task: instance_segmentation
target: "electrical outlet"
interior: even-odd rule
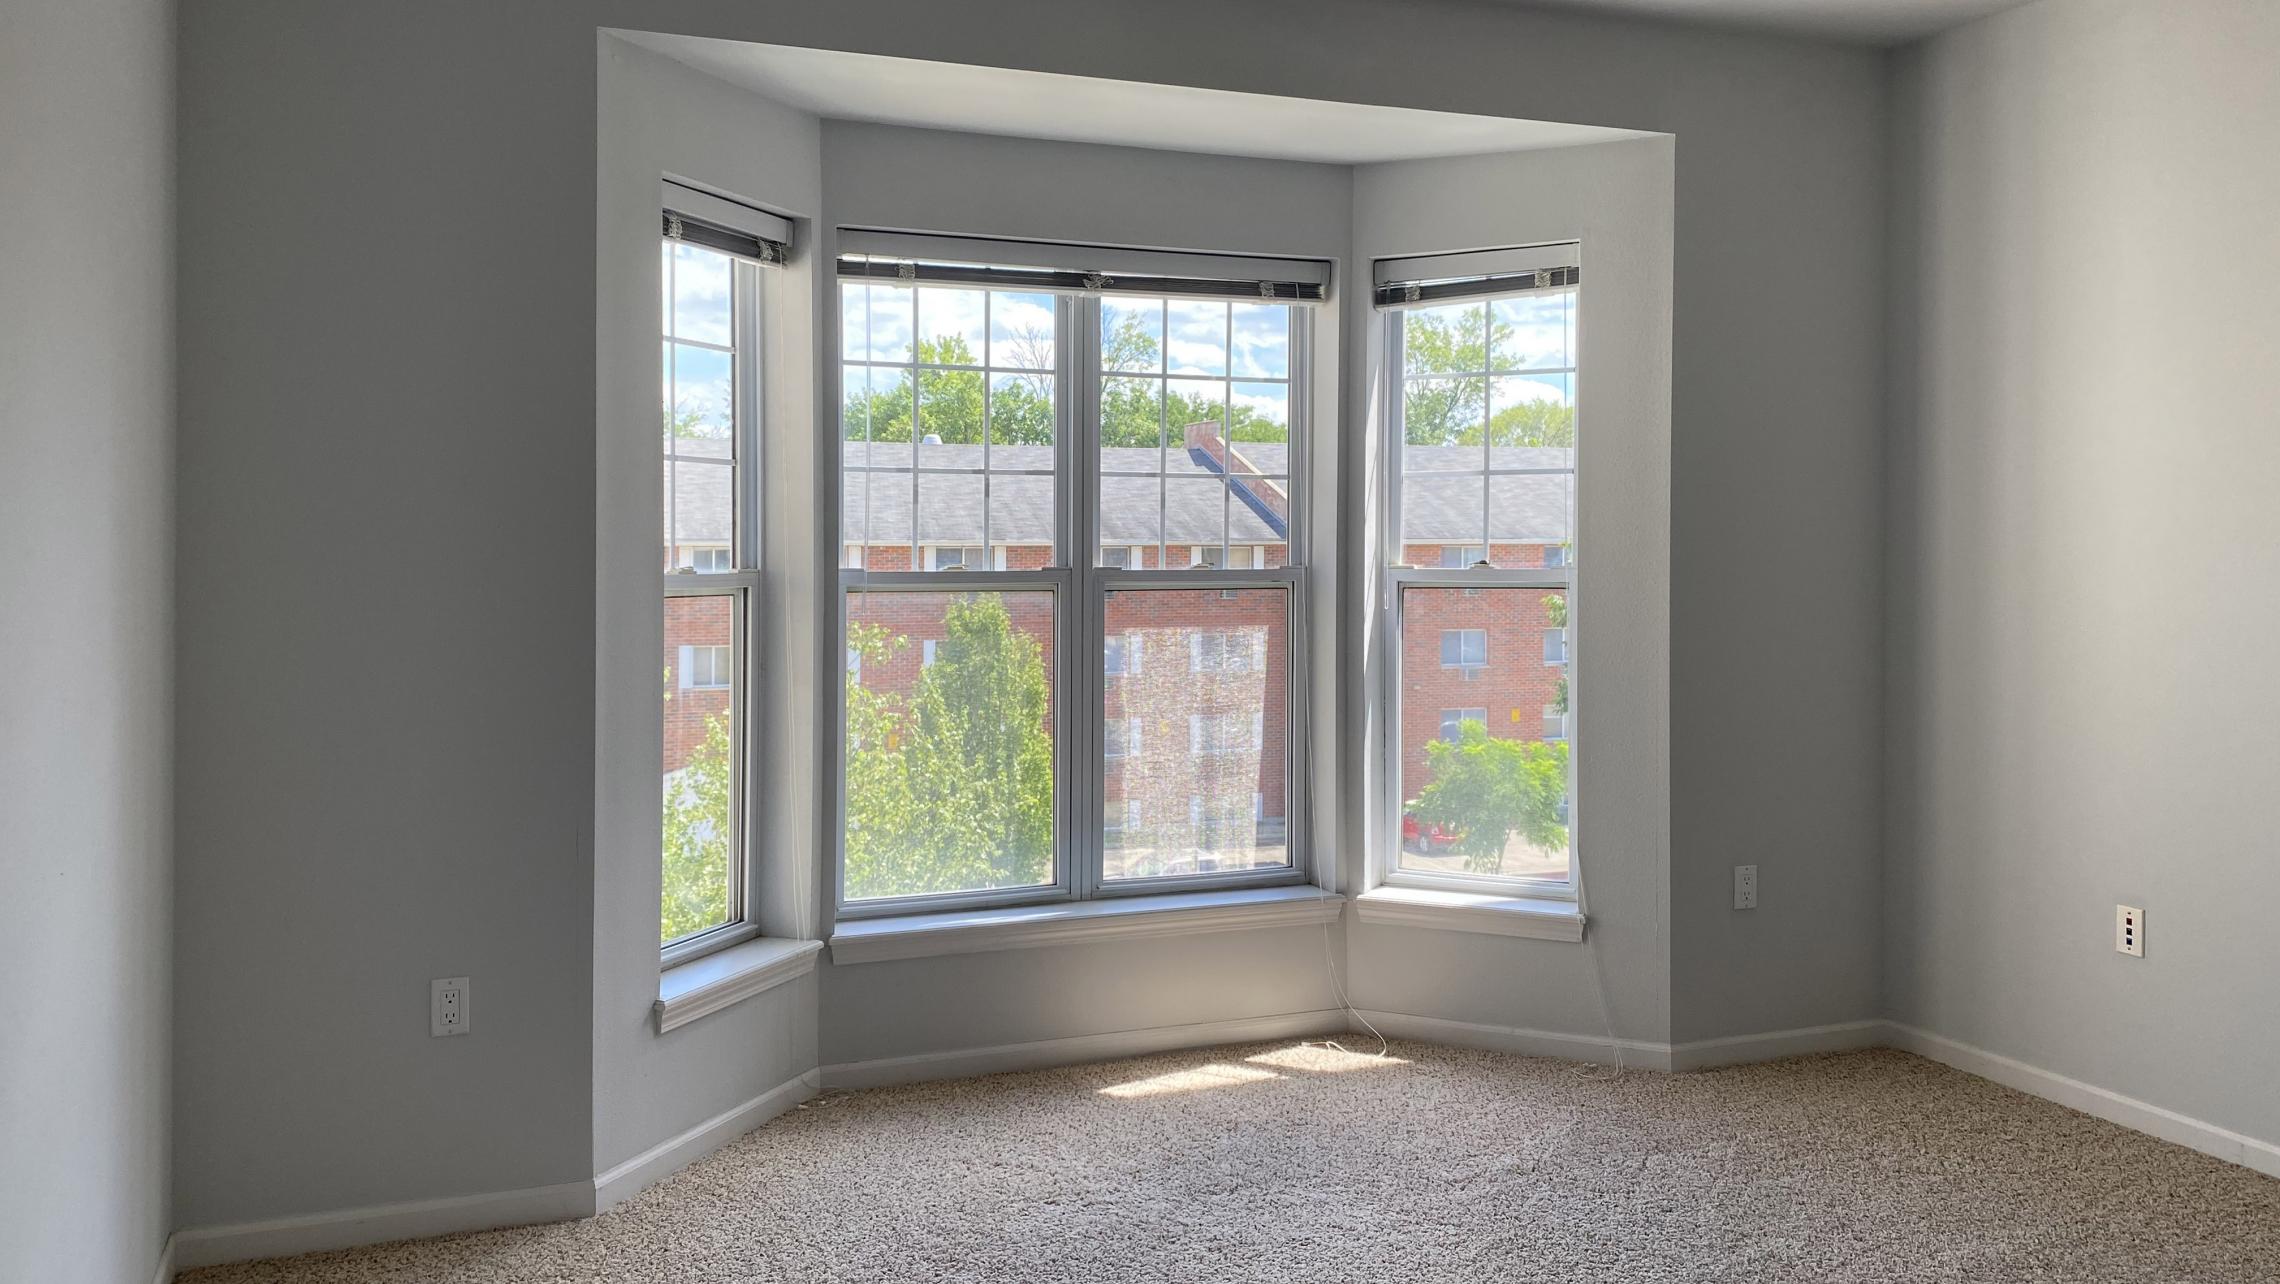
[[[2115,947],[2118,953],[2140,958],[2144,957],[2145,920],[2143,911],[2136,907],[2117,904],[2115,922]]]
[[[1753,864],[1733,866],[1733,908],[1737,910],[1752,910],[1758,907],[1758,867]]]
[[[431,1037],[465,1035],[470,1030],[470,983],[467,977],[436,979],[431,984]]]

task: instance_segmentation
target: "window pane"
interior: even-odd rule
[[[1107,371],[1150,373],[1161,373],[1163,369],[1164,304],[1163,300],[1108,297],[1102,300],[1101,311],[1102,368]]]
[[[845,897],[854,900],[1033,886],[1053,882],[1054,806],[1052,707],[1053,594],[1049,592],[856,592],[848,593],[845,749]],[[934,642],[932,664],[924,663],[927,642]]]
[[[1472,302],[1412,309],[1402,313],[1404,364],[1406,374],[1467,373],[1484,372],[1487,368],[1487,306],[1482,302]]]
[[[672,337],[726,347],[732,343],[731,308],[732,259],[727,254],[680,242],[671,246]]]
[[[1289,516],[1291,509],[1290,480],[1282,477],[1256,476],[1240,471],[1231,480],[1229,515],[1230,567],[1237,569],[1266,569],[1288,565]]]
[[[1499,371],[1573,367],[1575,290],[1547,294],[1528,295],[1492,301],[1491,367]]]
[[[1103,717],[1125,736],[1121,749],[1105,748],[1102,766],[1106,879],[1157,878],[1287,865],[1288,591],[1279,589],[1125,590],[1108,593],[1104,608]]]
[[[1052,471],[1054,432],[1054,379],[1050,374],[1002,373],[990,376],[988,415],[990,442],[996,447],[1021,446],[1043,448],[1021,459],[993,456],[992,468],[1019,467]]]
[[[1477,470],[1483,466],[1481,450],[1489,389],[1486,377],[1429,377],[1404,380],[1402,467],[1409,472]]]
[[[1571,461],[1564,454],[1575,445],[1575,417],[1569,386],[1572,376],[1561,374],[1533,376],[1498,376],[1490,381],[1490,415],[1488,431],[1492,448],[1555,449],[1564,452],[1557,462],[1563,467]],[[1491,466],[1508,466],[1500,459]]]
[[[916,430],[922,443],[969,444],[977,446],[983,441],[983,375],[977,371],[932,369],[921,365],[918,371],[918,414]],[[980,467],[978,450],[969,462],[961,462],[961,466]],[[940,462],[928,460],[926,466],[943,466]]]
[[[1399,867],[1413,872],[1563,879],[1569,877],[1566,640],[1566,593],[1553,588],[1412,588],[1402,592],[1401,706],[1398,765],[1402,807]],[[1546,660],[1556,648],[1560,662]]]
[[[731,922],[731,856],[736,847],[735,728],[734,598],[730,596],[668,597],[664,604],[663,780],[661,940],[666,943]]]
[[[1405,477],[1401,486],[1401,544],[1397,561],[1406,565],[1439,566],[1451,545],[1478,550],[1484,545],[1486,480],[1478,475],[1429,475]],[[1501,485],[1541,480],[1499,476],[1495,480]]]
[[[922,548],[950,551],[969,546],[978,548],[984,544],[984,485],[980,474],[920,472],[917,477],[917,531]],[[941,565],[962,565],[956,556],[937,558],[929,553],[928,562],[919,569],[937,569]],[[977,553],[975,570],[987,568]],[[908,477],[894,478],[897,485],[908,485]],[[965,448],[978,459],[979,448]]]
[[[1164,443],[1163,380],[1112,376],[1102,381],[1100,439],[1104,472],[1158,472],[1162,465],[1160,449]]]
[[[728,439],[733,435],[734,411],[733,364],[730,353],[679,343],[667,344],[666,401],[669,435],[675,441],[696,438]]]
[[[665,470],[666,569],[696,569],[704,550],[730,548],[733,534],[732,467],[724,458],[712,462],[692,453],[667,462]],[[726,443],[683,443],[689,445],[716,444],[724,448]]]
[[[977,366],[983,364],[985,345],[985,292],[977,290],[930,287],[916,289],[916,314],[918,326],[918,361],[923,364]]]
[[[1231,373],[1239,378],[1287,379],[1289,375],[1290,308],[1286,305],[1237,303],[1232,306],[1231,331]]]
[[[1228,305],[1222,301],[1166,300],[1166,352],[1168,373],[1225,377],[1229,371],[1228,348]]]
[[[989,364],[994,368],[1050,373],[1055,366],[1056,299],[1050,294],[994,292],[990,296],[990,339]]]
[[[905,362],[912,360],[914,290],[903,287],[848,282],[841,285],[842,326],[842,357],[849,360]]]
[[[1551,474],[1499,474],[1489,479],[1491,490],[1490,525],[1492,563],[1507,568],[1572,564],[1573,513],[1575,476],[1571,471]]]
[[[1110,475],[1100,479],[1100,541],[1102,548],[1100,565],[1113,565],[1136,569],[1156,566],[1160,531],[1161,480],[1154,477],[1130,477]]]
[[[1285,447],[1288,441],[1289,407],[1289,387],[1281,383],[1238,382],[1232,385],[1229,412],[1230,438],[1245,453],[1256,459],[1275,461],[1262,467],[1262,471],[1286,472],[1288,467],[1280,462],[1283,457],[1279,450],[1263,456],[1256,448],[1262,446]]]
[[[1216,565],[1224,541],[1229,503],[1226,484],[1215,476],[1190,475],[1167,478],[1164,483],[1165,540],[1169,546],[1164,565],[1171,570],[1207,564]]]

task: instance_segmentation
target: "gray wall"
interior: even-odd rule
[[[2268,922],[2280,890],[2267,798],[2280,757],[2280,680],[2271,661],[2280,555],[2280,415],[2273,400],[2280,335],[2270,297],[2280,258],[2270,213],[2280,194],[2280,10],[2262,0],[2070,0],[2040,4],[1962,30],[1899,59],[1895,149],[1900,214],[1894,244],[1890,755],[1887,1006],[1897,1020],[2257,1137],[2280,1140],[2280,1102],[2269,1069],[2280,1056],[2280,939]],[[2134,961],[2111,948],[2116,902],[2147,910],[2146,958]]]
[[[596,249],[596,396],[604,429],[596,433],[597,538],[595,719],[594,1170],[602,1173],[659,1142],[773,1089],[816,1066],[816,985],[811,978],[782,986],[660,1037],[651,1018],[660,972],[656,936],[661,877],[656,770],[661,754],[656,683],[662,622],[656,545],[662,521],[656,439],[659,178],[668,172],[798,218],[793,264],[762,273],[763,370],[792,373],[763,381],[766,588],[754,607],[759,652],[771,680],[758,703],[759,849],[769,854],[812,851],[814,686],[791,676],[813,672],[814,565],[819,543],[808,495],[815,472],[814,385],[799,374],[814,365],[815,217],[820,199],[819,127],[814,118],[735,89],[609,35],[600,39],[599,236]],[[778,859],[758,895],[772,935],[813,936],[812,919],[793,910],[815,878]]]
[[[466,6],[437,0],[309,6],[206,0],[183,15],[180,657],[179,1184],[183,1222],[197,1224],[587,1178],[594,1158],[595,877],[594,808],[596,26],[626,26],[1124,78],[1669,131],[1678,134],[1672,532],[1672,1030],[1684,1038],[1868,1015],[1874,991],[1879,599],[1876,563],[1884,69],[1875,53],[1492,6],[1340,0],[1022,2],[622,0]],[[431,1041],[423,1018],[429,977],[473,976],[475,1032]],[[1766,908],[1743,922],[1725,908],[1726,867],[1746,854],[1764,867]],[[238,999],[245,977],[262,978],[273,1013],[256,1019]],[[512,237],[481,226],[500,212],[518,219]]]
[[[1590,920],[1588,945],[1356,922],[1349,926],[1350,997],[1356,1007],[1490,1027],[1664,1042],[1672,1025],[1669,902],[1672,845],[1671,558],[1673,140],[1654,138],[1504,155],[1409,161],[1359,167],[1355,173],[1354,260],[1363,272],[1376,258],[1503,245],[1579,240],[1586,282],[1580,307],[1578,565],[1574,606],[1577,787],[1573,819]],[[1387,591],[1376,575],[1387,486],[1366,447],[1378,434],[1359,413],[1347,431],[1350,512],[1347,563],[1352,568],[1349,630],[1373,626]],[[1384,758],[1370,750],[1376,727],[1352,743],[1345,796],[1362,834],[1391,832]],[[1346,301],[1358,342],[1348,368],[1352,405],[1366,402],[1362,387],[1383,383],[1368,295]],[[1383,654],[1357,647],[1367,655],[1360,691],[1386,691]],[[1368,885],[1360,876],[1366,842],[1348,851],[1349,885]]]
[[[0,1272],[16,1279],[148,1284],[168,1230],[168,966],[171,888],[169,749],[172,690],[174,11],[164,0],[10,0],[0,28],[0,445],[0,863],[0,1195]]]

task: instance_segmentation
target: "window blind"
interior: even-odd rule
[[[1474,298],[1577,288],[1580,282],[1580,244],[1567,243],[1377,260],[1373,265],[1373,301],[1378,308],[1401,308]]]
[[[1326,299],[1331,265],[1317,260],[1204,254],[841,229],[837,271],[840,278],[1008,289],[1313,303]]]
[[[667,180],[662,184],[662,221],[664,238],[696,245],[765,265],[781,265],[789,259],[792,234],[790,222],[784,218]]]

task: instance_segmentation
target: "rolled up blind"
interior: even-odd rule
[[[765,265],[781,265],[789,259],[792,234],[791,223],[782,217],[666,180],[662,185],[663,233],[666,239],[697,245]]]
[[[840,278],[1011,289],[1312,303],[1325,300],[1331,265],[1317,260],[1199,254],[842,229],[837,270]]]
[[[1580,244],[1568,243],[1377,260],[1373,265],[1373,301],[1378,308],[1400,308],[1482,297],[1577,288],[1580,282]]]

